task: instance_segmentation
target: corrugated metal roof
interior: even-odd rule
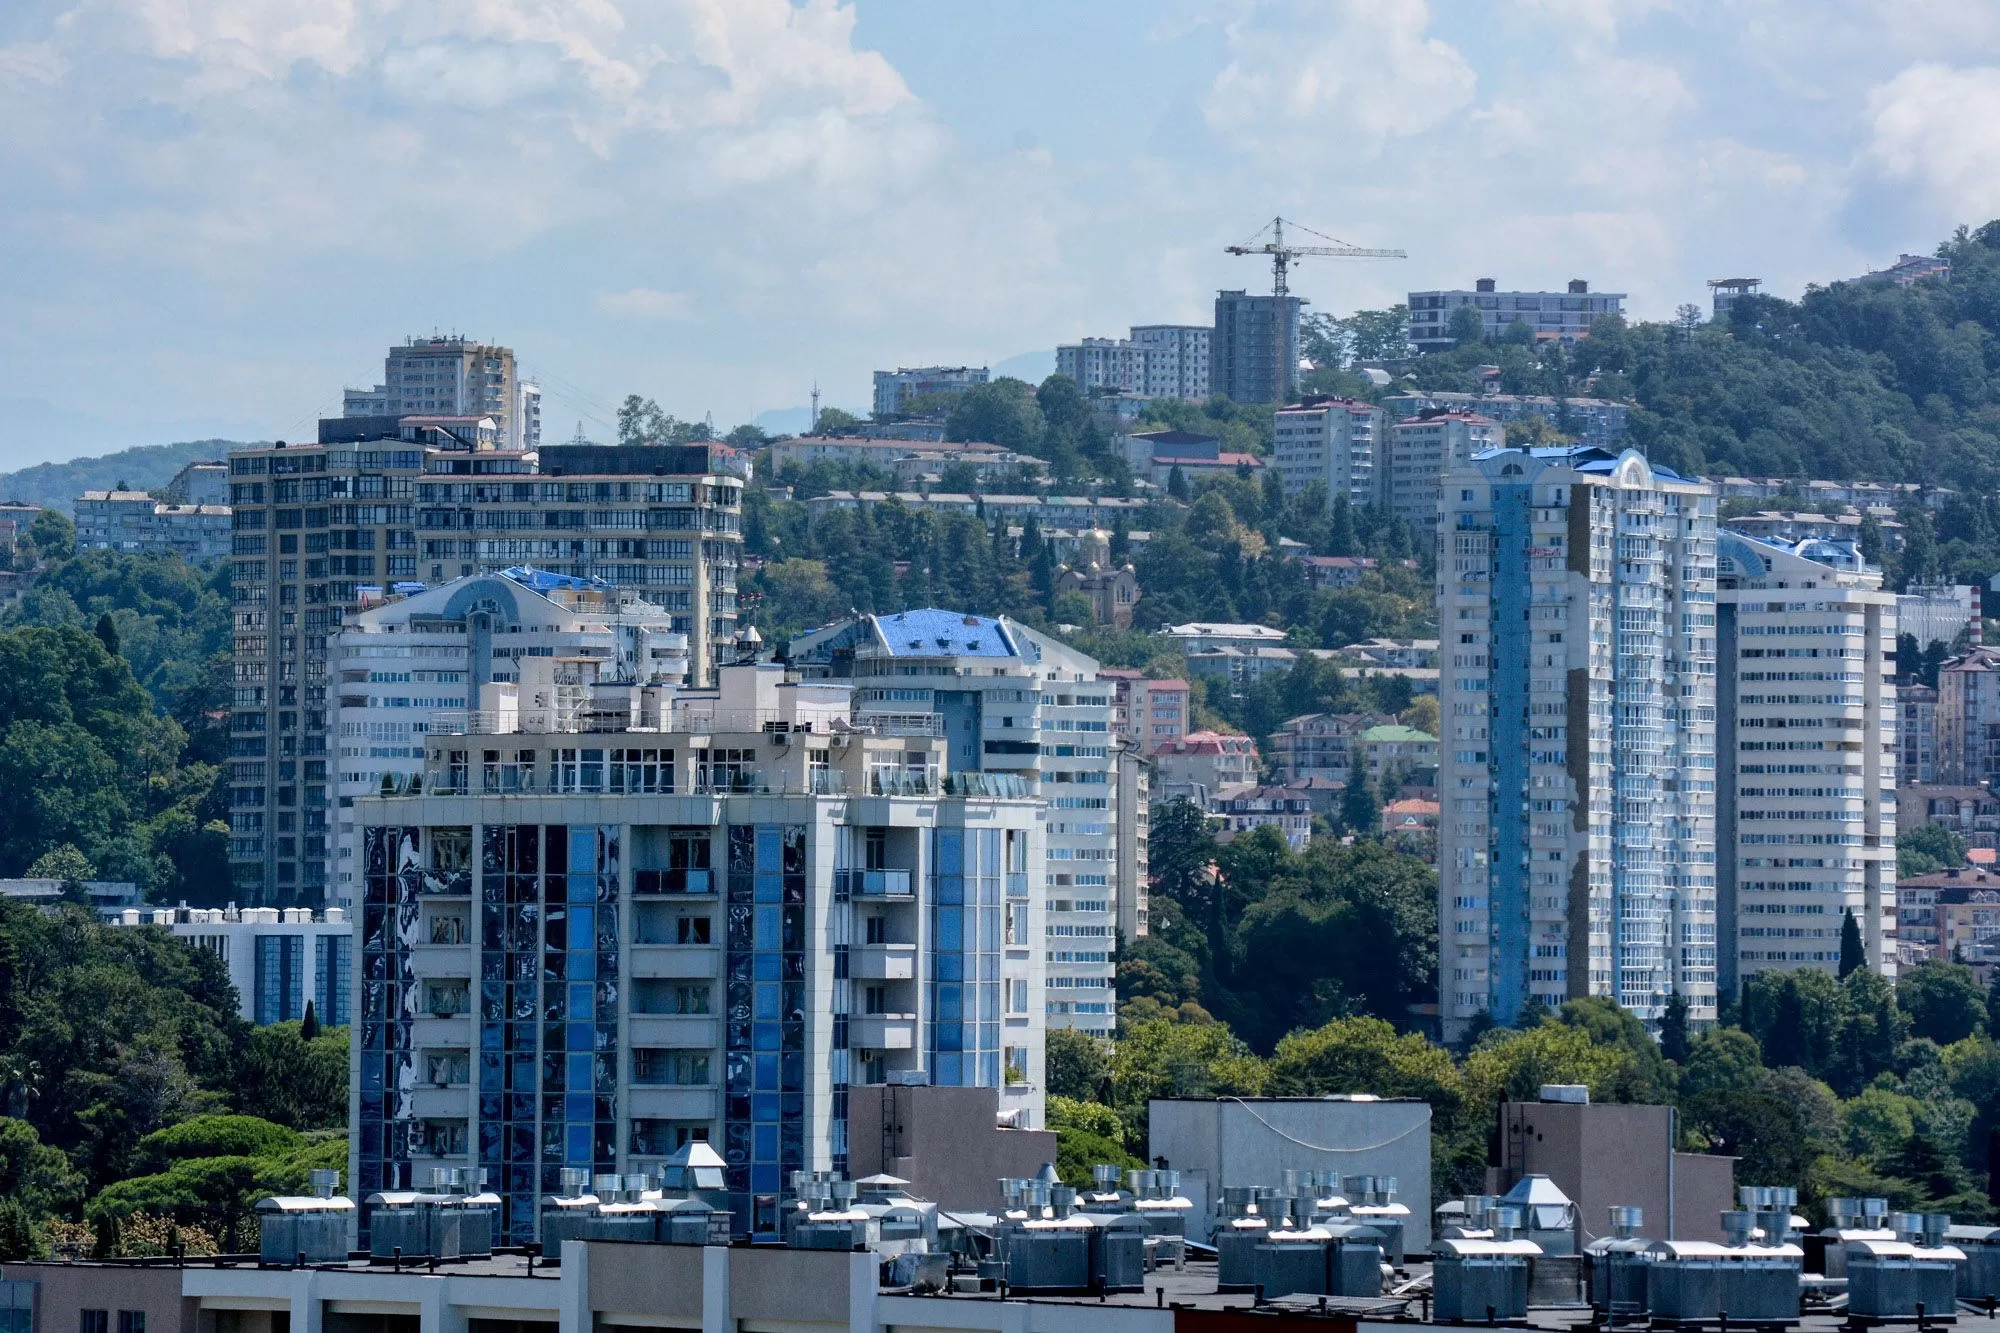
[[[963,656],[1004,658],[1021,656],[998,620],[935,608],[928,608],[872,617],[885,649],[893,656]]]

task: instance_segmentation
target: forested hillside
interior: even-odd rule
[[[149,490],[163,485],[190,462],[223,458],[231,448],[240,447],[233,441],[211,439],[170,444],[137,447],[99,456],[36,465],[10,473],[0,473],[0,499],[18,501],[73,512],[75,499],[85,490],[111,488],[122,482],[132,489]]]

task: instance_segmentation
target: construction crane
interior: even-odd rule
[[[1235,255],[1270,255],[1273,266],[1273,295],[1281,299],[1288,295],[1288,269],[1294,258],[1311,256],[1317,257],[1401,259],[1408,257],[1403,250],[1359,247],[1313,231],[1296,223],[1290,225],[1333,244],[1327,245],[1287,245],[1284,238],[1285,218],[1277,217],[1246,244],[1226,246],[1226,252]],[[1258,244],[1257,239],[1266,233],[1270,233],[1271,240]]]

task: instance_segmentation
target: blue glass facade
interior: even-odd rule
[[[1002,852],[1000,829],[938,829],[933,834],[931,929],[933,947],[926,956],[926,980],[929,1001],[925,1043],[932,1082],[936,1085],[998,1087],[1001,1083],[1001,1006],[1000,983]]]
[[[350,935],[322,935],[316,937],[316,986],[314,1000],[316,1015],[322,1023],[337,1026],[348,1026],[351,1016],[350,996],[353,940]]]
[[[373,826],[364,829],[364,878],[361,929],[362,965],[356,1189],[363,1194],[410,1185],[410,1139],[415,1120],[411,1099],[416,1080],[412,1033],[420,999],[410,951],[417,941],[423,876],[422,831],[415,827]]]
[[[305,1001],[304,936],[299,934],[258,936],[255,941],[254,985],[255,991],[255,1022],[260,1025],[303,1019]]]
[[[616,1171],[619,983],[619,837],[615,826],[551,826],[545,829],[544,942],[541,981],[541,1190],[556,1192],[564,1166],[605,1173]]]
[[[803,825],[730,825],[727,831],[724,1155],[740,1224],[751,1225],[755,1195],[779,1195],[791,1171],[805,1168],[806,1065],[807,829]]]
[[[1531,486],[1524,481],[1492,485],[1493,531],[1491,578],[1490,775],[1490,826],[1489,1010],[1499,1024],[1515,1023],[1528,999],[1531,914],[1528,800],[1529,782],[1530,606],[1532,586],[1516,572],[1530,569],[1528,549],[1533,544]]]

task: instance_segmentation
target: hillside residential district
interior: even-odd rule
[[[221,957],[254,1025],[305,1018],[352,1028],[347,1166],[258,1205],[257,1254],[4,1264],[0,1331],[124,1333],[582,1333],[618,1329],[1238,1330],[1249,1320],[1679,1327],[1989,1324],[2000,1289],[2000,1231],[1838,1198],[1823,1232],[1796,1215],[1796,1181],[1736,1182],[1732,1157],[1685,1151],[1672,1107],[1596,1104],[1575,1085],[1508,1089],[1486,1193],[1432,1207],[1432,1105],[1398,1097],[1153,1098],[1144,1119],[1147,1168],[1064,1185],[1045,1111],[1049,1033],[1116,1037],[1118,950],[1149,932],[1149,825],[1185,801],[1227,842],[1269,827],[1294,850],[1361,832],[1335,822],[1350,786],[1379,797],[1379,837],[1437,872],[1437,999],[1409,1017],[1447,1042],[1578,998],[1608,997],[1656,1035],[1671,1017],[1704,1032],[1758,973],[1866,969],[1883,978],[1944,958],[1989,981],[2000,956],[2000,648],[1981,645],[1983,587],[1889,586],[1863,547],[1903,541],[1903,516],[1950,493],[1908,485],[1680,475],[1626,445],[1629,403],[1396,387],[1379,402],[1299,393],[1301,301],[1222,291],[1212,325],[1147,325],[1057,349],[1131,483],[1053,494],[1018,449],[944,437],[951,403],[991,381],[982,366],[877,371],[872,415],[752,450],[712,440],[545,443],[539,391],[509,349],[455,336],[411,339],[308,440],[239,446],[153,490],[90,490],[75,501],[78,547],[230,562],[229,907],[150,906],[130,883],[82,886],[105,923],[157,926]],[[973,604],[852,615],[765,643],[740,592],[749,488],[818,468],[895,482],[801,496],[809,523],[877,509],[964,515],[1055,543],[1061,589],[1104,630],[1132,629],[1140,523],[1206,476],[1246,478],[1436,532],[1435,636],[1313,647],[1271,624],[1166,624],[1185,679],[1105,665],[1054,633]],[[1416,349],[1457,346],[1470,310],[1489,337],[1573,345],[1625,299],[1589,288],[1507,293],[1488,280],[1408,298]],[[1315,658],[1350,681],[1398,679],[1421,709],[1291,716],[1266,742],[1206,724],[1202,702]],[[1268,456],[1141,419],[1151,403],[1275,404]],[[1898,879],[1897,835],[1935,822],[1971,847],[1967,867]],[[1291,546],[1310,588],[1350,588],[1381,563]],[[1942,657],[1934,688],[1897,676],[1898,641]],[[75,895],[54,881],[12,880],[5,891],[31,901]],[[0,537],[26,534],[36,511],[10,505]],[[1713,283],[1718,315],[1754,281]]]

